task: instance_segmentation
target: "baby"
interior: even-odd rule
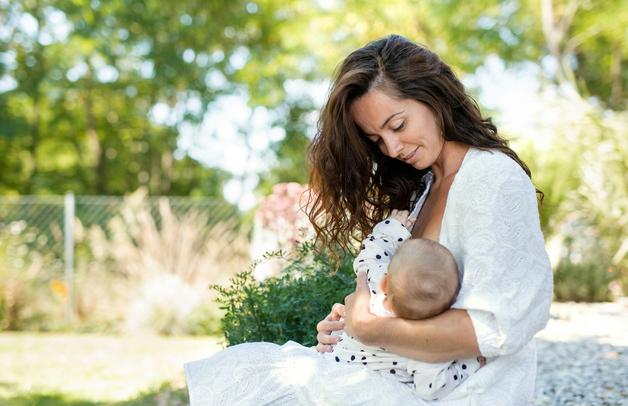
[[[448,309],[455,300],[459,287],[459,276],[455,260],[445,247],[434,241],[422,239],[412,239],[409,231],[414,221],[408,218],[408,211],[393,211],[390,218],[377,224],[364,241],[361,251],[354,261],[354,272],[366,272],[368,285],[371,292],[370,309],[372,313],[384,317],[401,317],[407,319],[418,320],[433,317]],[[333,335],[341,335],[341,340],[327,356],[338,362],[361,363],[371,369],[411,386],[419,396],[427,400],[443,399],[481,366],[477,359],[456,360],[443,363],[427,363],[403,357],[389,352],[384,348],[367,347],[340,330]]]

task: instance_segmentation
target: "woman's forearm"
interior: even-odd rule
[[[451,309],[435,317],[424,320],[409,320],[398,318],[391,318],[379,317],[370,321],[368,326],[364,325],[362,331],[356,338],[368,345],[379,347],[383,347],[388,351],[410,358],[425,362],[444,362],[456,359],[481,356],[471,319],[465,310]]]

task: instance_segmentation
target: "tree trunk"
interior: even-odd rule
[[[105,194],[105,156],[103,147],[97,131],[93,109],[92,91],[91,87],[92,71],[90,66],[87,82],[88,84],[85,95],[84,102],[86,118],[87,134],[87,144],[94,174],[93,191],[97,194]]]

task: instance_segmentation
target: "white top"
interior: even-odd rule
[[[487,363],[443,400],[432,402],[424,401],[405,386],[358,365],[336,363],[322,356],[313,349],[289,342],[281,346],[265,343],[253,343],[233,346],[211,357],[185,365],[191,405],[233,404],[252,405],[266,402],[274,404],[356,405],[405,404],[454,406],[471,405],[527,405],[532,401],[536,371],[536,352],[533,336],[547,324],[552,294],[552,275],[540,227],[535,190],[530,180],[517,163],[502,153],[469,149],[450,189],[441,226],[439,241],[453,253],[462,276],[461,290],[453,307],[467,309],[473,324],[481,353],[488,358]]]
[[[533,397],[536,372],[536,349],[532,337],[547,324],[552,296],[553,278],[540,226],[535,188],[529,178],[518,164],[501,152],[483,151],[471,148],[467,153],[450,189],[440,231],[440,242],[453,253],[462,276],[461,288],[453,307],[467,310],[473,324],[481,353],[487,358],[487,364],[454,391],[447,399],[471,397],[481,404],[519,405],[529,403]]]

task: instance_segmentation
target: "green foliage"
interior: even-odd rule
[[[542,191],[544,195],[542,203],[539,208],[539,212],[542,229],[546,236],[552,235],[557,232],[557,227],[569,213],[564,206],[574,192],[579,186],[581,181],[580,162],[577,158],[581,155],[579,147],[558,136],[549,152],[540,151],[530,142],[521,146],[517,151],[530,168],[533,176],[532,180],[536,187]],[[553,152],[557,150],[561,150],[560,155]]]
[[[331,271],[331,261],[328,255],[315,253],[312,242],[306,242],[299,247],[294,255],[289,257],[279,252],[268,255],[268,257],[283,257],[288,264],[279,276],[260,281],[253,279],[252,269],[238,274],[232,279],[229,287],[214,285],[209,287],[219,293],[217,299],[225,313],[223,320],[223,329],[228,345],[233,345],[245,342],[263,341],[281,344],[291,339],[309,347],[316,343],[316,324],[328,314],[333,303],[343,301],[345,296],[353,291],[355,286],[355,277],[352,266],[352,258],[347,255],[342,255],[337,271]]]
[[[158,1],[114,1],[102,2],[41,0],[37,1],[19,1],[0,4],[5,30],[0,39],[0,73],[15,80],[14,85],[2,90],[0,105],[0,154],[10,158],[0,164],[0,193],[62,193],[69,189],[81,194],[100,194],[119,195],[145,185],[151,194],[199,194],[221,196],[225,172],[207,168],[176,149],[180,123],[199,123],[212,100],[231,86],[218,88],[204,83],[208,72],[226,70],[228,58],[237,46],[222,39],[222,26],[211,23],[230,15],[232,23],[241,4],[226,2],[208,4],[189,1],[165,4]],[[154,106],[160,106],[165,115],[157,120],[152,113]],[[172,27],[173,35],[166,35],[161,27]],[[214,52],[223,52],[221,59],[210,56]],[[190,56],[199,56],[198,63],[191,63]],[[24,17],[31,25],[20,23]]]
[[[189,326],[188,329],[189,334],[201,336],[215,336],[223,334],[222,327],[222,318],[224,315],[224,311],[218,308],[218,307],[214,302],[206,305],[200,305],[192,311],[187,321]]]
[[[594,302],[609,301],[613,299],[609,285],[618,275],[608,265],[603,262],[588,262],[575,264],[568,260],[563,260],[556,268],[554,272],[554,296],[557,301]]]
[[[368,41],[395,32],[429,46],[462,75],[472,73],[493,54],[509,65],[543,61],[543,73],[551,82],[570,83],[586,98],[592,96],[603,106],[618,111],[625,108],[628,75],[623,75],[628,57],[624,28],[627,24],[626,0],[593,2],[481,0],[460,6],[460,2],[391,0],[386,2],[277,0],[258,2],[235,0],[196,1],[124,0],[93,1],[79,0],[1,1],[0,6],[4,30],[0,35],[0,75],[3,79],[0,101],[0,176],[0,193],[62,193],[69,189],[81,194],[121,194],[145,185],[151,194],[202,194],[219,196],[229,174],[190,159],[177,143],[181,128],[200,123],[216,98],[228,94],[245,95],[251,107],[264,106],[273,110],[279,127],[286,129],[286,137],[271,147],[277,163],[269,171],[270,181],[260,183],[260,192],[267,191],[272,183],[290,181],[304,182],[303,153],[311,125],[306,117],[318,107],[302,93],[289,100],[285,83],[295,79],[312,84],[327,80],[343,56]],[[165,114],[157,120],[152,113],[157,105]],[[251,130],[243,127],[244,137]]]

